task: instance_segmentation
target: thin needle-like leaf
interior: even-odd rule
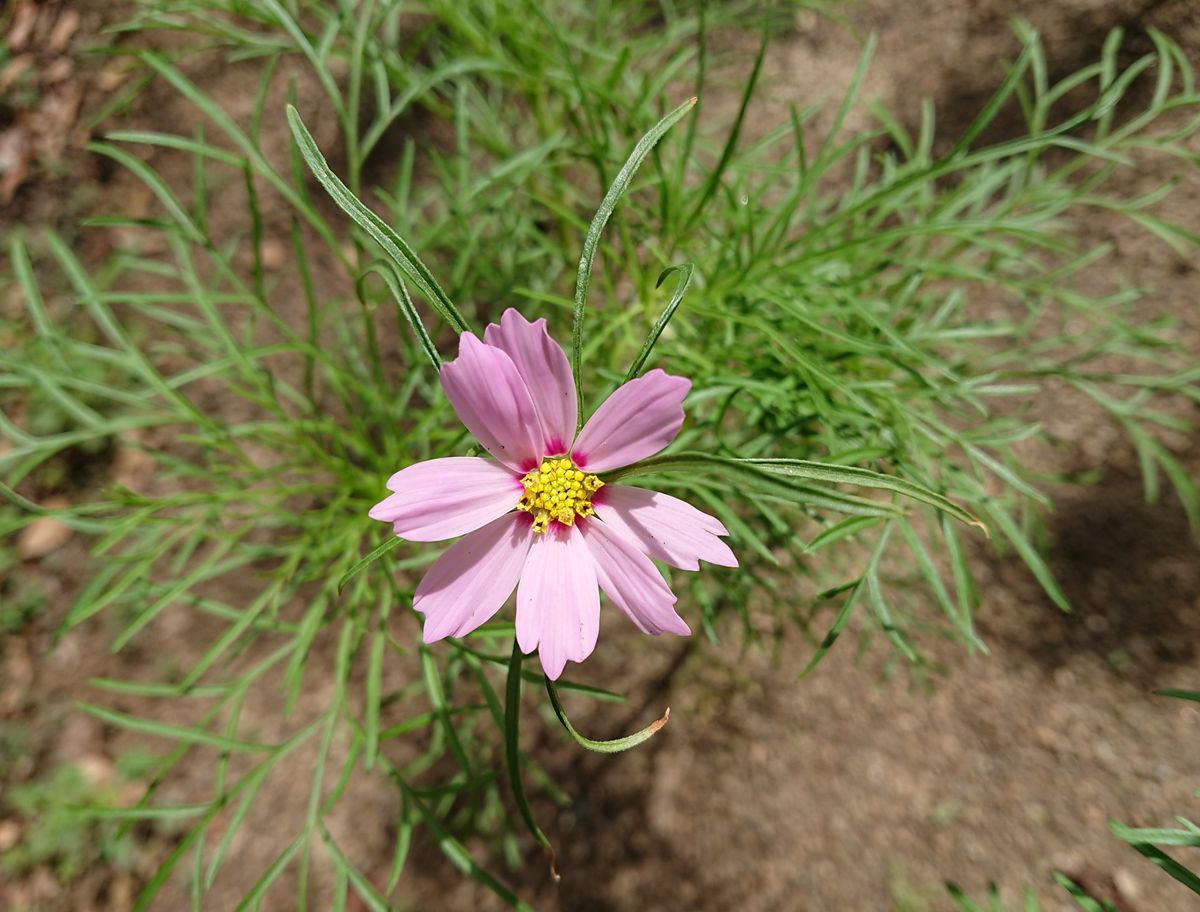
[[[584,325],[587,297],[593,265],[603,230],[613,212],[626,192],[642,162],[666,132],[695,106],[697,98],[693,97],[677,107],[652,127],[638,142],[606,193],[588,229],[579,263],[574,300],[574,312],[571,339],[571,364],[579,400],[579,413],[582,419],[583,411],[582,385],[580,381]]]
[[[397,268],[409,278],[427,301],[450,325],[457,332],[467,332],[471,329],[431,272],[407,242],[383,220],[355,197],[329,166],[295,108],[289,105],[287,111],[288,120],[295,140],[307,165],[337,205],[378,243]]]
[[[691,263],[685,263],[670,267],[662,272],[656,283],[656,287],[660,287],[671,274],[678,272],[680,276],[679,280],[668,304],[656,321],[641,349],[626,372],[623,382],[627,382],[640,374],[655,345],[681,303],[691,283],[695,265]]]
[[[558,696],[557,689],[552,681],[546,678],[546,687],[553,709],[563,727],[575,742],[586,749],[602,753],[616,753],[631,749],[647,741],[667,724],[670,714],[669,706],[665,711],[663,716],[633,734],[613,740],[595,740],[587,738],[577,732],[570,722]]]

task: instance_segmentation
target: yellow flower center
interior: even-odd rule
[[[586,474],[574,466],[568,457],[544,460],[538,468],[526,474],[521,481],[526,491],[517,503],[517,509],[531,513],[534,517],[533,528],[535,533],[544,533],[552,519],[568,526],[573,525],[576,517],[590,517],[595,513],[590,497],[604,484],[597,476]]]

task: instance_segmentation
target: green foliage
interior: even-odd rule
[[[1200,895],[1200,873],[1192,865],[1196,864],[1194,851],[1188,853],[1189,864],[1167,852],[1166,848],[1190,850],[1200,849],[1200,826],[1181,816],[1176,818],[1179,828],[1136,828],[1113,821],[1110,825],[1114,835],[1131,846],[1136,851],[1192,892]],[[1176,689],[1168,689],[1157,692],[1161,695],[1200,703],[1200,691],[1191,691]]]
[[[498,619],[466,639],[426,648],[409,616],[413,584],[434,554],[392,538],[365,515],[395,469],[468,447],[432,371],[464,326],[478,330],[506,304],[547,316],[561,341],[570,335],[585,406],[652,361],[693,379],[687,425],[674,450],[637,468],[722,518],[744,567],[672,579],[711,638],[729,615],[753,635],[747,603],[778,591],[778,613],[827,632],[795,666],[811,669],[855,618],[920,664],[920,632],[933,629],[979,648],[971,616],[978,600],[965,545],[975,518],[1024,560],[1055,602],[1067,606],[1039,546],[1045,495],[1021,444],[1046,437],[1027,409],[1045,382],[1063,384],[1111,411],[1140,455],[1149,495],[1164,476],[1194,516],[1197,490],[1161,440],[1178,423],[1152,407],[1163,396],[1200,397],[1200,375],[1159,327],[1138,322],[1133,288],[1097,298],[1076,281],[1108,248],[1079,248],[1070,228],[1096,208],[1118,211],[1184,251],[1196,240],[1153,212],[1166,188],[1132,200],[1114,181],[1143,154],[1186,157],[1200,102],[1180,48],[1155,34],[1156,51],[1121,69],[1117,34],[1096,64],[1052,85],[1039,40],[1029,31],[1002,87],[948,152],[939,152],[932,108],[914,134],[881,109],[873,128],[847,133],[871,51],[826,127],[817,108],[792,106],[786,121],[747,139],[756,78],[749,79],[732,126],[707,117],[708,77],[724,62],[707,50],[707,30],[750,25],[767,39],[782,21],[750,2],[686,7],[632,3],[502,3],[429,0],[413,19],[388,0],[143,0],[128,30],[187,32],[177,51],[126,51],[189,112],[180,134],[114,129],[92,147],[148,187],[159,208],[150,220],[108,216],[91,224],[132,238],[105,268],[88,271],[68,237],[13,235],[8,254],[27,312],[5,335],[25,342],[3,352],[2,492],[31,519],[57,459],[118,444],[145,450],[157,463],[153,494],[110,488],[57,513],[94,540],[95,566],[64,623],[69,628],[119,607],[116,651],[150,631],[165,612],[188,611],[213,634],[187,667],[159,682],[95,682],[141,702],[137,713],[85,706],[108,723],[173,743],[142,801],[113,819],[182,819],[190,826],[138,898],[145,909],[177,868],[188,867],[198,895],[213,884],[264,783],[302,746],[316,753],[304,822],[245,899],[251,907],[294,870],[302,909],[314,847],[336,868],[339,908],[351,890],[370,908],[387,908],[417,831],[425,830],[451,863],[516,908],[522,902],[466,848],[470,836],[515,856],[520,825],[539,835],[519,782],[538,767],[515,746],[521,681],[545,682],[510,659],[512,623]],[[364,776],[394,789],[400,805],[392,871],[381,895],[323,822],[350,784]],[[237,120],[188,76],[191,52],[216,49],[257,84],[252,111]],[[157,804],[158,786],[191,750],[215,756],[210,804]],[[278,692],[292,729],[276,741],[244,729],[240,713],[252,687]],[[978,140],[1000,112],[1016,106],[1026,118],[1025,134],[986,146]],[[11,417],[33,400],[54,403],[51,427]],[[150,703],[200,705],[187,723],[160,721]],[[511,820],[499,770],[507,762],[521,820]],[[315,714],[295,713],[302,690],[327,695]],[[794,581],[810,574],[824,598],[797,599]],[[399,663],[411,682],[389,693],[383,669]],[[418,143],[419,124],[436,118],[450,134]],[[574,681],[557,686],[604,700],[620,697]],[[1153,95],[1140,107],[1128,99],[1132,85],[1150,81]],[[421,749],[402,765],[390,748],[400,738]],[[271,268],[269,250],[287,242],[289,268]],[[678,84],[694,85],[699,105],[674,98]],[[304,124],[335,126],[319,144]]]
[[[128,867],[134,859],[135,844],[132,835],[124,831],[118,822],[90,814],[114,808],[122,780],[110,785],[99,785],[89,781],[80,768],[72,764],[63,764],[44,778],[8,787],[2,801],[5,813],[22,827],[18,843],[0,857],[0,869],[9,875],[18,875],[38,865],[49,864],[60,882],[70,882],[99,863],[118,868]]]
[[[13,633],[23,628],[30,619],[43,609],[46,603],[46,594],[42,586],[18,572],[20,568],[20,557],[17,549],[11,542],[0,540],[0,636]],[[16,509],[8,506],[0,506],[0,529],[18,527],[23,523]]]
[[[1002,902],[1000,892],[995,884],[989,884],[986,896],[986,904],[972,900],[956,885],[947,882],[947,889],[962,912],[1004,912],[1020,910],[1024,912],[1040,912],[1042,907],[1031,889],[1025,889],[1020,905],[1005,906]],[[1077,908],[1083,912],[1117,912],[1110,902],[1095,899],[1080,886],[1062,874],[1055,874],[1055,882],[1069,894]]]
[[[0,776],[7,780],[12,773],[14,767],[26,749],[28,734],[25,728],[21,723],[8,721],[0,721]]]

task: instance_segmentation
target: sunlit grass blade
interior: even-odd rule
[[[1117,838],[1129,843],[1138,843],[1194,847],[1200,847],[1200,828],[1190,823],[1187,828],[1177,829],[1153,828],[1135,828],[1114,822],[1110,824],[1110,829]]]
[[[1178,689],[1162,689],[1154,691],[1157,695],[1197,702],[1200,702],[1200,691],[1193,691]]]
[[[877,517],[849,517],[838,522],[824,530],[807,543],[805,550],[810,553],[814,552],[822,548],[858,534],[876,526],[881,520]]]
[[[381,261],[368,268],[368,272],[374,272],[381,276],[393,297],[397,310],[436,370],[440,371],[443,361],[421,319],[405,283],[396,273],[390,263]],[[366,272],[359,280],[361,298],[361,286],[366,276]]]
[[[287,115],[293,136],[307,165],[338,206],[379,244],[397,268],[403,272],[426,300],[456,332],[469,332],[469,326],[430,271],[405,240],[357,198],[333,172],[294,107],[288,106]]]
[[[1081,886],[1061,873],[1055,873],[1054,878],[1059,885],[1064,888],[1083,912],[1121,912],[1111,902],[1098,900],[1092,896]]]
[[[627,191],[641,163],[666,132],[695,106],[697,99],[693,97],[677,107],[658,122],[640,139],[609,188],[589,226],[583,245],[577,274],[571,338],[571,365],[579,399],[579,415],[583,415],[582,383],[580,378],[583,347],[584,322],[588,290],[593,266],[602,232],[613,212]]]
[[[260,150],[244,130],[208,96],[202,91],[162,54],[152,51],[138,52],[138,57],[196,106],[226,134],[252,164],[256,173],[263,177],[287,200],[324,239],[337,256],[341,256],[340,246],[326,222],[304,197],[272,168]]]
[[[296,855],[299,850],[306,847],[308,840],[308,832],[303,832],[295,837],[264,872],[245,895],[235,908],[233,912],[243,912],[247,909],[258,907],[265,893],[277,880]]]
[[[323,823],[317,825],[320,835],[334,865],[336,870],[346,876],[359,898],[371,912],[391,912],[391,907],[387,900],[355,866],[350,863]]]
[[[1193,893],[1200,894],[1200,875],[1191,870],[1167,853],[1152,845],[1139,842],[1130,842],[1131,847],[1188,889]]]
[[[230,738],[202,729],[160,722],[133,716],[103,707],[79,702],[78,708],[96,717],[102,721],[132,731],[180,742],[245,753],[270,753],[278,750],[280,746]]]
[[[348,582],[372,564],[402,544],[404,540],[395,536],[391,536],[376,547],[367,555],[358,561],[339,578],[337,584],[337,590],[340,594]]]
[[[849,591],[833,623],[818,645],[814,653],[798,676],[803,679],[814,670],[840,637],[847,627],[860,600],[871,585],[878,586],[878,581],[871,582],[878,572],[878,565],[886,550],[892,527],[890,523],[885,525],[876,543],[863,573],[858,579],[837,588],[829,597]]]
[[[365,756],[364,763],[367,771],[373,768],[379,743],[380,725],[380,696],[383,661],[387,635],[382,626],[387,620],[381,619],[381,627],[375,630],[372,636],[367,670],[365,726]]]
[[[213,809],[208,803],[198,805],[115,807],[99,806],[86,807],[82,806],[66,808],[72,812],[88,818],[127,820],[165,820],[169,821],[192,818],[209,812]]]
[[[1036,32],[1031,32],[1026,35],[1022,50],[1016,61],[1009,67],[1007,77],[960,137],[947,157],[953,159],[968,150],[973,142],[994,119],[1020,83],[1034,56],[1039,50]]]
[[[1007,510],[998,504],[985,505],[985,513],[990,517],[1005,539],[1011,544],[1041,585],[1045,592],[1060,609],[1066,612],[1071,612],[1071,604],[1055,579],[1053,572],[1043,557],[1010,515]]]
[[[731,478],[752,480],[773,477],[808,480],[832,484],[846,484],[889,491],[930,505],[964,523],[986,530],[981,521],[964,508],[926,487],[902,478],[857,467],[784,458],[737,458],[699,452],[683,452],[654,457],[608,474],[613,479],[652,473],[666,474],[676,471],[703,469],[718,475],[725,474]]]

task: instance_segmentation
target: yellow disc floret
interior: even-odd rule
[[[521,480],[525,490],[516,507],[533,515],[533,529],[535,533],[544,533],[552,519],[570,527],[577,517],[590,517],[595,513],[590,497],[604,484],[597,476],[586,474],[574,466],[570,458],[561,457],[544,460],[538,468],[526,474]]]

